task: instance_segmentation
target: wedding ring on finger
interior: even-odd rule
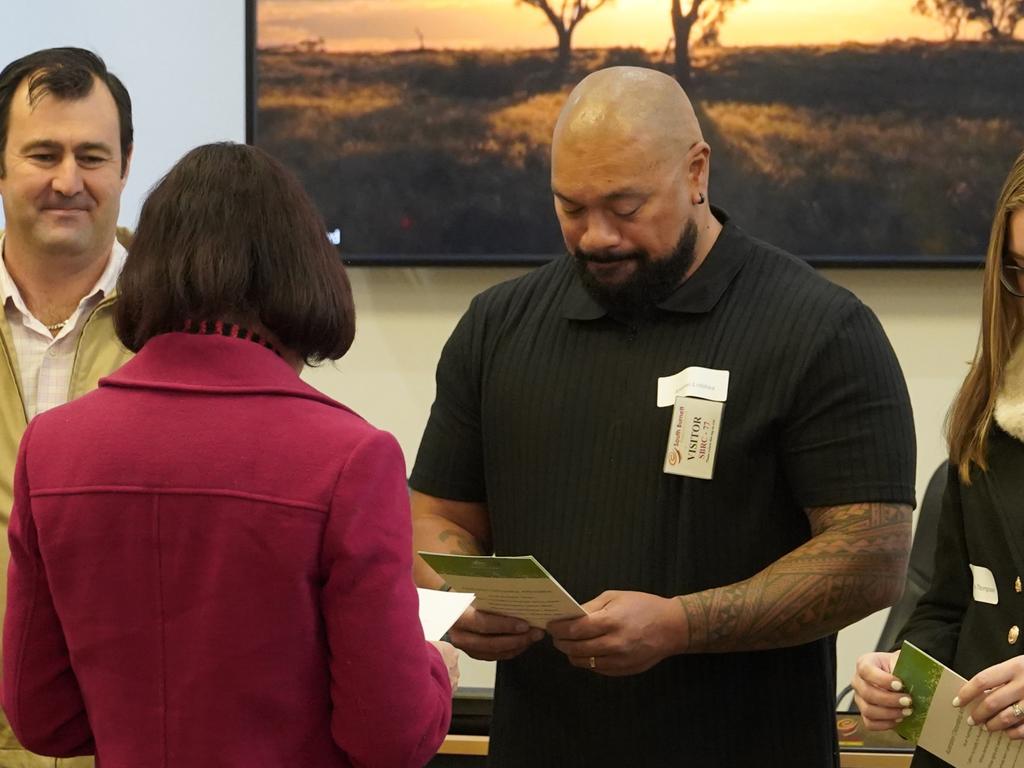
[[[1017,702],[1011,705],[1011,710],[1015,717],[1019,720],[1024,719],[1024,708],[1021,707],[1021,702]]]
[[[590,656],[588,661],[589,669],[594,670],[596,669],[596,659],[594,656]],[[1024,712],[1019,716],[1024,718]]]

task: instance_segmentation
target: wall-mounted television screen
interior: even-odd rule
[[[364,264],[538,263],[564,252],[549,187],[550,134],[559,109],[574,83],[600,66],[637,65],[659,68],[685,83],[712,149],[710,197],[747,231],[819,264],[978,264],[985,249],[995,198],[1012,160],[1024,147],[1024,27],[1022,3],[1003,0],[832,0],[816,3],[788,0],[249,0],[250,139],[294,169],[321,208],[330,235],[350,262]]]

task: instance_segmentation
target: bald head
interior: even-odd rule
[[[692,104],[675,80],[655,70],[631,67],[615,67],[592,73],[572,91],[558,119],[552,141],[551,180],[555,209],[568,252],[574,257],[584,285],[601,303],[627,312],[656,303],[670,293],[701,264],[721,228],[707,204],[711,148],[703,140]]]
[[[571,93],[558,118],[553,135],[552,152],[611,151],[616,147],[631,146],[649,156],[651,163],[682,158],[692,146],[703,139],[693,107],[686,94],[674,79],[656,70],[637,67],[613,67],[594,72],[579,83]]]

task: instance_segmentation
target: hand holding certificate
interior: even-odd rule
[[[904,689],[913,698],[913,713],[895,726],[895,731],[956,768],[986,768],[990,766],[1024,766],[1024,741],[1009,739],[1002,731],[990,731],[967,722],[978,700],[960,709],[951,704],[967,681],[962,677],[908,642],[904,642],[893,674],[903,682]]]
[[[476,593],[472,607],[454,627],[451,634],[453,643],[476,658],[495,660],[512,658],[543,637],[543,629],[551,635],[554,647],[566,655],[571,664],[603,675],[625,675],[641,673],[679,650],[675,646],[684,614],[678,600],[638,592],[607,591],[588,602],[585,609],[531,556],[513,557],[468,556],[420,552],[420,556],[456,591]]]

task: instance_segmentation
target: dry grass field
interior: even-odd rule
[[[995,196],[1011,161],[1024,147],[1024,42],[1002,44],[909,42],[870,46],[710,49],[698,55],[693,96],[713,150],[711,196],[748,231],[802,255],[952,255],[982,252]],[[550,51],[415,51],[378,54],[259,52],[256,142],[295,169],[320,204],[329,226],[342,226],[348,254],[554,254],[561,250],[548,184],[549,135],[558,110],[572,83],[593,69],[616,63],[669,67],[660,57],[635,49],[577,50],[570,73],[554,75]]]

